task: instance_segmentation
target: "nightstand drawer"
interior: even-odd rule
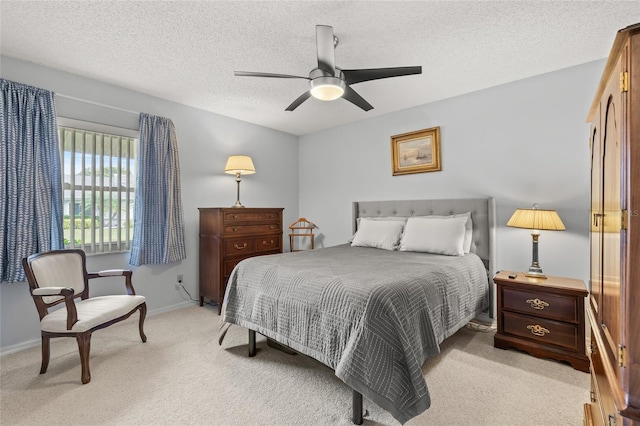
[[[536,317],[508,312],[502,312],[502,320],[504,333],[543,343],[556,345],[570,350],[577,351],[579,347],[579,343],[580,333],[577,325],[570,324]]]
[[[577,299],[574,297],[557,295],[546,293],[543,294],[508,288],[503,288],[502,301],[502,308],[506,310],[510,310],[539,317],[571,322],[578,323],[580,316],[578,312]]]

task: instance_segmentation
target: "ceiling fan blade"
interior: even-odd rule
[[[308,92],[305,92],[301,95],[293,102],[286,108],[286,111],[292,111],[294,110],[311,96],[311,95],[310,91],[306,91]]]
[[[420,74],[422,73],[422,66],[410,66],[408,67],[398,67],[386,68],[364,69],[342,70],[347,84],[353,84],[378,79],[411,75]]]
[[[371,105],[354,90],[350,87],[346,85],[345,91],[342,97],[365,111],[373,110],[373,106]]]
[[[316,25],[316,38],[317,48],[318,68],[328,72],[335,76],[335,58],[334,35],[332,26],[320,25]]]
[[[234,71],[235,76],[258,77],[281,78],[297,78],[309,80],[309,77],[298,76],[282,74],[256,72],[238,71]]]

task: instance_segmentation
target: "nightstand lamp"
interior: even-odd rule
[[[534,204],[531,209],[516,209],[506,226],[520,228],[531,229],[532,241],[532,263],[525,275],[529,277],[542,278],[546,278],[539,264],[538,257],[538,248],[539,230],[547,230],[560,231],[565,230],[564,224],[555,210],[540,210],[538,204]]]
[[[241,175],[255,174],[255,168],[251,158],[252,157],[246,156],[235,155],[237,156],[229,156],[225,168],[225,173],[230,174],[236,174],[237,190],[237,201],[233,207],[245,207],[240,202],[240,187]]]

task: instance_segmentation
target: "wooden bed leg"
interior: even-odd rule
[[[256,332],[253,330],[249,330],[249,337],[248,352],[248,356],[250,357],[254,357],[256,353]]]
[[[363,398],[361,394],[355,390],[352,390],[353,399],[352,418],[353,424],[359,425],[363,425]]]

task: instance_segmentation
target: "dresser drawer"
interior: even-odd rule
[[[223,229],[223,237],[232,237],[235,235],[253,235],[260,234],[277,233],[282,232],[280,228],[280,224],[276,222],[272,223],[256,224],[226,224]]]
[[[224,212],[223,219],[224,225],[231,225],[244,222],[249,222],[253,223],[260,222],[268,222],[279,223],[279,214],[275,212],[258,212],[248,210],[250,211],[230,212]]]
[[[258,252],[271,251],[276,250],[281,253],[281,244],[282,238],[278,235],[274,235],[272,236],[267,236],[257,237],[255,242],[256,246],[256,251]]]
[[[271,252],[265,252],[267,251],[257,253],[253,253],[237,257],[227,258],[224,261],[223,273],[225,278],[228,278],[235,267],[239,263],[243,260],[261,255],[275,254],[282,253],[278,250]]]
[[[509,334],[530,340],[543,343],[556,345],[571,350],[576,351],[580,348],[579,343],[580,332],[577,325],[570,324],[542,318],[508,312],[502,312],[503,333]]]
[[[538,293],[508,288],[503,288],[502,299],[502,308],[506,310],[518,311],[517,312],[546,318],[577,323],[581,317],[578,312],[578,300],[574,297],[550,294],[546,293],[542,294]]]
[[[228,278],[235,267],[239,262],[248,258],[255,257],[253,256],[255,255],[251,254],[250,255],[238,257],[236,258],[226,259],[224,262],[224,278]]]
[[[244,238],[240,238],[225,240],[224,243],[224,257],[231,256],[250,254],[256,252],[256,241],[254,237],[248,237]]]

